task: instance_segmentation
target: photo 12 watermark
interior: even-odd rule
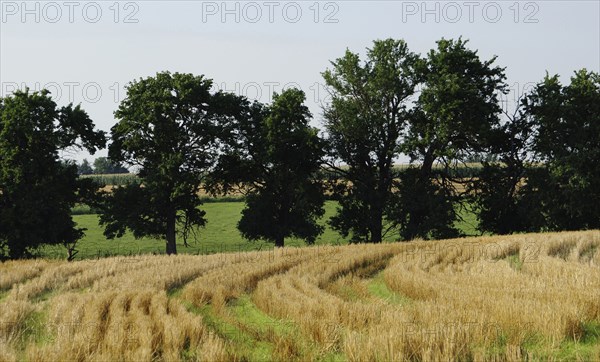
[[[476,23],[480,22],[491,23],[497,23],[503,20],[508,20],[515,23],[533,24],[539,23],[540,7],[538,2],[508,1],[489,1],[485,2],[473,1],[456,2],[452,1],[403,1],[401,4],[401,13],[400,20],[404,23],[413,23],[417,22],[424,23]]]
[[[303,21],[309,21],[314,23],[331,24],[335,24],[339,23],[340,6],[338,2],[317,2],[303,1],[297,2],[287,1],[283,2],[273,1],[258,2],[248,1],[231,1],[209,2],[205,1],[201,3],[201,23],[266,23],[270,24],[279,23],[285,23],[294,24]]]
[[[542,248],[542,244],[535,242],[525,242],[517,246],[512,244],[497,242],[463,241],[459,242],[449,241],[441,241],[441,242],[424,245],[414,244],[408,245],[399,255],[400,260],[403,262],[417,261],[421,263],[427,263],[432,260],[448,255],[461,255],[461,263],[466,264],[473,264],[482,261],[490,263],[496,263],[512,255],[518,255],[522,263],[538,263]]]
[[[38,92],[45,89],[49,91],[54,101],[58,103],[72,103],[95,104],[103,101],[107,101],[118,104],[125,99],[127,82],[111,81],[97,81],[93,80],[87,81],[62,80],[45,82],[37,81],[32,82],[14,81],[7,81],[0,83],[0,97],[7,97],[19,90],[24,92],[27,88],[31,92]],[[220,91],[231,93],[264,103],[271,103],[274,93],[281,93],[289,89],[295,88],[304,91],[307,102],[313,102],[320,105],[328,102],[332,99],[325,83],[315,82],[306,85],[296,81],[269,81],[225,82],[215,81],[211,90],[215,92]]]
[[[117,82],[79,81],[60,81],[38,82],[22,82],[8,81],[1,83],[0,90],[0,97],[6,97],[11,95],[18,91],[24,91],[28,88],[30,92],[39,92],[43,90],[49,91],[53,100],[57,103],[75,103],[94,104],[106,100],[119,104],[125,98],[125,89],[123,83]]]
[[[254,100],[265,103],[271,103],[274,93],[280,94],[285,91],[293,88],[301,90],[305,93],[307,102],[313,102],[320,105],[325,104],[331,101],[331,95],[326,84],[317,82],[306,84],[295,81],[289,81],[285,82],[277,81],[250,81],[248,82],[215,82],[213,85],[213,91],[220,91],[233,93],[248,98],[246,99]]]
[[[500,105],[503,111],[507,113],[511,113],[518,109],[522,104],[523,100],[533,91],[538,84],[538,82],[528,81],[530,82],[514,82],[508,85],[506,93],[499,93],[498,98]]]
[[[140,22],[140,2],[122,2],[118,1],[112,2],[106,1],[92,2],[66,1],[62,2],[46,1],[0,1],[1,21],[4,24],[19,23],[27,24],[86,23],[93,24],[101,22],[107,22],[127,24],[136,24]]]

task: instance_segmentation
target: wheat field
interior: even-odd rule
[[[307,360],[347,361],[516,360],[600,360],[600,231],[586,231],[473,238],[374,245],[325,246],[207,255],[117,257],[68,263],[42,260],[13,261],[0,264],[0,361],[127,361],[232,360],[236,361]]]

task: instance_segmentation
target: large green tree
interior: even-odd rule
[[[452,177],[451,168],[469,167],[460,161],[471,156],[489,151],[502,138],[501,113],[498,96],[506,90],[504,69],[494,65],[496,57],[482,61],[477,52],[467,47],[467,41],[443,39],[437,42],[437,47],[429,52],[419,72],[421,81],[421,91],[413,109],[409,129],[403,148],[417,169],[403,175],[400,187],[400,199],[394,215],[404,239],[453,237],[460,233],[453,226],[457,218],[457,202],[462,199],[455,185],[468,181]]]
[[[506,234],[514,232],[535,231],[541,226],[539,203],[532,198],[531,185],[526,182],[527,177],[535,173],[532,145],[534,133],[533,124],[522,106],[523,102],[519,100],[513,114],[506,113],[505,122],[502,127],[502,136],[490,151],[490,154],[495,156],[496,160],[483,160],[481,170],[477,178],[473,180],[469,188],[470,194],[469,200],[473,203],[479,220],[478,229],[482,232],[490,232],[496,234]]]
[[[331,169],[343,176],[344,182],[334,182],[340,205],[339,211],[330,223],[345,235],[352,232],[354,240],[380,241],[387,230],[398,230],[402,239],[451,237],[460,234],[454,226],[457,217],[457,204],[462,198],[455,185],[466,180],[455,178],[451,169],[465,166],[459,164],[463,159],[487,152],[498,142],[502,135],[498,94],[506,89],[504,69],[494,65],[495,58],[485,61],[462,40],[440,40],[423,60],[410,52],[403,41],[389,39],[374,42],[374,47],[367,52],[367,60],[362,64],[358,55],[348,51],[344,57],[333,62],[334,69],[324,73],[324,77],[333,94],[331,104],[325,111],[326,125],[333,160],[339,160],[345,167],[330,163]],[[411,164],[407,170],[395,170],[394,163],[402,153],[410,156]]]
[[[583,69],[574,73],[568,85],[562,85],[557,76],[548,76],[534,88],[525,100],[525,109],[532,122],[535,132],[532,148],[539,166],[535,168],[528,178],[529,191],[539,202],[544,218],[545,228],[552,230],[574,230],[600,227],[600,137],[600,74]]]
[[[481,230],[500,234],[524,231],[557,230],[570,230],[600,227],[600,168],[597,163],[600,158],[600,78],[598,74],[584,69],[575,73],[569,85],[562,85],[558,76],[547,76],[524,97],[514,115],[509,117],[504,127],[504,139],[498,153],[500,162],[486,164],[481,175],[475,184],[475,193]]]
[[[284,238],[292,236],[303,239],[312,244],[324,228],[316,222],[324,213],[323,205],[324,199],[322,184],[319,174],[323,155],[323,141],[319,138],[317,129],[310,127],[309,122],[312,116],[304,104],[305,94],[299,89],[289,89],[280,94],[274,94],[272,105],[266,107],[258,103],[247,104],[248,110],[238,121],[230,136],[228,151],[223,154],[218,169],[215,173],[215,185],[229,187],[236,185],[246,193],[246,206],[237,225],[243,236],[251,240],[263,239],[271,241],[278,247],[284,247]]]
[[[72,106],[58,107],[46,90],[31,93],[27,90],[16,92],[10,96],[0,99],[0,249],[11,258],[21,258],[31,255],[40,244],[65,245],[69,253],[69,260],[75,256],[74,244],[83,236],[84,229],[77,228],[71,217],[71,208],[78,202],[84,202],[96,191],[91,179],[78,179],[77,164],[60,160],[60,152],[69,149],[86,149],[93,154],[96,150],[104,147],[106,142],[104,132],[95,130],[92,121],[80,106]]]
[[[198,193],[204,178],[214,165],[218,154],[218,140],[223,128],[242,112],[238,96],[221,92],[211,93],[212,81],[204,77],[187,74],[163,72],[155,76],[131,82],[127,88],[127,95],[114,114],[119,121],[112,129],[112,142],[109,147],[109,157],[114,162],[121,162],[138,168],[140,182],[115,189],[105,204],[101,222],[105,227],[105,235],[110,238],[122,236],[127,229],[132,230],[135,237],[151,236],[166,239],[166,254],[176,254],[176,237],[178,230],[186,243],[190,234],[198,227],[205,225],[205,212],[199,209],[201,202]]]
[[[331,225],[345,236],[350,234],[353,241],[381,242],[388,228],[385,221],[395,203],[393,189],[397,174],[394,170],[394,160],[400,156],[402,149],[402,138],[409,120],[411,100],[418,82],[417,69],[419,58],[408,50],[407,44],[401,40],[386,39],[374,41],[372,49],[368,49],[364,62],[358,54],[347,50],[344,56],[332,62],[332,68],[322,73],[326,83],[330,89],[332,98],[324,113],[329,146],[329,170],[338,175],[341,180],[334,181],[334,190],[340,205],[338,212],[331,220]]]

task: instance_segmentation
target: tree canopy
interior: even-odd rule
[[[121,236],[129,228],[136,237],[150,236],[166,238],[166,250],[168,254],[177,253],[176,232],[180,232],[185,243],[194,229],[205,225],[204,211],[200,210],[201,200],[198,193],[206,173],[214,166],[218,153],[218,138],[222,129],[241,113],[239,97],[223,92],[211,93],[212,80],[190,74],[162,72],[153,77],[133,81],[127,88],[127,95],[115,113],[118,122],[111,130],[112,142],[108,148],[111,161],[138,167],[140,183],[117,188],[109,196],[100,222],[106,226],[105,235],[110,238]]]
[[[431,50],[421,64],[419,74],[421,90],[411,115],[403,150],[411,159],[417,170],[410,170],[401,177],[399,202],[395,209],[394,219],[399,225],[402,238],[408,240],[415,238],[445,238],[459,236],[459,231],[453,226],[457,218],[457,202],[461,199],[457,193],[456,184],[466,184],[468,180],[452,178],[450,168],[465,167],[464,160],[472,155],[490,151],[501,137],[501,110],[497,96],[506,90],[504,69],[494,65],[496,58],[481,60],[477,52],[467,48],[467,41],[443,39],[437,42],[437,48]],[[436,162],[440,167],[434,169]]]
[[[318,135],[318,130],[308,125],[312,115],[304,104],[305,94],[300,89],[289,89],[280,94],[274,94],[272,106],[264,106],[257,102],[250,106],[247,116],[239,119],[229,144],[228,151],[222,155],[215,181],[217,185],[240,184],[246,191],[246,206],[237,227],[244,237],[251,240],[264,239],[269,240],[279,247],[284,246],[284,238],[292,236],[300,238],[311,244],[324,228],[316,222],[324,213],[323,205],[324,199],[322,181],[318,173],[320,169],[323,155],[323,144]]]
[[[334,190],[340,205],[337,215],[332,218],[331,225],[345,236],[351,234],[354,241],[381,242],[385,233],[384,222],[394,202],[392,188],[397,175],[393,169],[394,161],[402,152],[402,139],[410,116],[409,103],[418,81],[417,68],[420,61],[417,55],[410,52],[406,43],[401,40],[388,39],[375,41],[372,48],[368,50],[366,59],[362,62],[358,54],[347,50],[344,56],[332,62],[332,68],[323,73],[324,80],[331,90],[331,104],[325,108],[324,114],[329,146],[329,167],[341,177],[342,182],[334,181]]]
[[[411,52],[403,39],[376,40],[363,56],[348,50],[321,73],[332,98],[323,108],[324,134],[310,125],[312,117],[301,89],[289,89],[273,96],[272,104],[264,104],[230,93],[212,90],[213,80],[191,74],[163,72],[128,83],[126,96],[114,113],[117,123],[112,127],[108,156],[95,159],[94,170],[86,159],[80,165],[60,157],[63,151],[85,149],[92,154],[106,145],[106,134],[98,130],[81,106],[58,106],[47,92],[18,91],[0,100],[0,258],[30,257],[43,244],[66,246],[71,260],[84,230],[75,226],[70,211],[77,203],[88,203],[101,212],[100,220],[107,238],[112,239],[130,230],[136,238],[148,236],[166,240],[166,254],[177,254],[177,235],[182,236],[184,246],[206,222],[199,191],[205,190],[215,195],[235,191],[244,194],[245,207],[237,225],[243,237],[250,240],[268,240],[280,248],[290,236],[313,243],[323,231],[324,199],[330,197],[337,202],[337,213],[328,221],[330,226],[352,242],[381,242],[389,235],[401,240],[450,238],[462,235],[457,225],[463,210],[477,214],[479,231],[502,234],[514,232],[600,228],[600,74],[584,69],[575,72],[567,85],[549,74],[520,99],[512,115],[500,106],[500,96],[507,93],[505,69],[496,64],[497,58],[484,59],[462,39],[441,39],[423,56]],[[128,172],[127,167],[135,168],[139,176],[128,184],[100,190],[93,180],[78,175]],[[408,156],[409,164],[399,167],[396,162]]]
[[[84,201],[95,192],[95,186],[91,179],[79,179],[76,165],[71,162],[65,162],[59,158],[59,151],[71,148],[84,148],[92,154],[105,146],[105,132],[95,130],[93,122],[81,107],[71,105],[60,107],[53,101],[48,91],[32,92],[26,90],[16,92],[10,96],[0,99],[0,250],[11,258],[19,258],[30,256],[42,244],[67,246],[70,260],[75,255],[74,245],[83,235],[84,229],[77,228],[71,217],[71,208],[78,202]]]
[[[358,54],[347,51],[344,57],[332,62],[333,70],[326,71],[323,76],[332,93],[332,102],[325,110],[325,125],[328,132],[331,161],[330,166],[342,177],[343,182],[335,182],[334,189],[340,203],[339,213],[331,219],[332,226],[345,235],[352,231],[354,240],[380,242],[386,231],[397,230],[403,239],[449,237],[459,235],[453,225],[457,218],[455,180],[450,180],[448,168],[472,154],[486,151],[500,134],[500,110],[497,95],[505,90],[504,69],[493,65],[495,58],[483,62],[475,52],[466,47],[467,41],[441,39],[424,59],[408,51],[406,43],[400,40],[387,39],[375,41],[372,49],[367,50],[367,58],[362,64]],[[411,157],[411,166],[406,170],[394,170],[394,163],[402,153]],[[337,159],[348,167],[340,167],[334,164]],[[442,169],[434,169],[434,163],[443,165]]]
[[[518,231],[567,230],[600,228],[600,170],[598,161],[600,157],[600,80],[599,74],[582,69],[574,74],[569,85],[563,85],[557,76],[548,75],[523,98],[517,113],[505,126],[504,143],[499,152],[501,163],[486,164],[481,178],[475,187],[477,197],[481,230],[502,234]]]

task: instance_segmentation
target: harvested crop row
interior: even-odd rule
[[[335,250],[335,259],[328,258],[326,262],[319,258],[314,258],[296,266],[284,274],[274,276],[259,283],[257,288],[253,295],[253,299],[257,306],[267,313],[276,317],[295,321],[300,327],[303,332],[322,347],[324,351],[335,350],[339,347],[341,333],[344,328],[359,329],[367,325],[380,322],[379,318],[381,305],[367,305],[360,303],[349,303],[323,289],[332,281],[372,264],[380,263],[390,258],[402,249],[402,244],[371,246],[359,245],[344,247],[340,247]]]
[[[360,335],[352,334],[352,343],[346,343],[347,350],[360,358],[481,359],[498,344],[505,343],[504,349],[497,352],[499,358],[513,359],[527,357],[522,347],[533,342],[550,345],[567,340],[576,340],[583,337],[585,324],[599,320],[600,292],[600,274],[597,266],[566,263],[544,255],[564,234],[555,234],[543,240],[519,236],[470,240],[470,245],[460,241],[439,242],[434,244],[424,243],[417,251],[396,257],[384,273],[386,282],[390,288],[414,301],[404,312],[410,316],[408,325],[403,319],[389,315],[383,318],[383,323]],[[600,236],[597,231],[581,235],[597,240]],[[384,356],[375,351],[387,351]]]
[[[572,359],[600,359],[600,231],[534,234],[405,243],[295,248],[203,256],[199,255],[122,257],[78,262],[23,262],[23,270],[19,270],[19,262],[0,264],[5,290],[0,303],[0,360],[224,360],[270,356],[278,359],[419,360],[481,360],[552,359],[562,355]],[[239,337],[230,336],[230,327]],[[375,283],[379,291],[370,289]]]
[[[28,279],[31,279],[38,276],[44,269],[54,263],[43,260],[29,260],[25,261],[8,261],[0,264],[0,291],[11,289],[13,285],[23,282]]]
[[[28,360],[94,360],[98,361],[115,360],[164,360],[175,361],[184,358],[194,358],[206,360],[226,359],[224,344],[203,325],[202,318],[189,313],[179,302],[169,299],[164,291],[138,289],[129,291],[114,291],[89,294],[67,293],[53,299],[44,332],[51,336],[51,343],[40,346],[32,345],[27,351]]]
[[[292,249],[261,252],[248,252],[238,255],[244,260],[240,263],[224,265],[223,268],[213,270],[189,283],[183,290],[182,297],[198,306],[211,301],[213,305],[220,307],[226,302],[237,297],[242,293],[252,291],[261,280],[284,272],[314,255],[314,251],[307,247],[308,251],[296,252]]]

